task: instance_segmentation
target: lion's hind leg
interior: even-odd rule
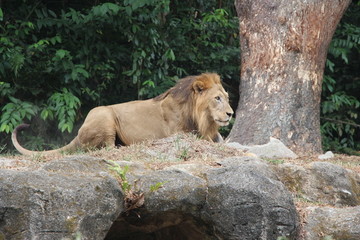
[[[83,148],[91,149],[92,148],[111,147],[115,147],[116,135],[116,125],[112,110],[106,107],[97,107],[90,111],[78,133],[78,138]]]

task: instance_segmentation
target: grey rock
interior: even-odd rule
[[[225,167],[240,167],[245,171],[253,172],[254,171],[258,172],[267,177],[274,180],[278,180],[277,176],[276,176],[275,172],[270,169],[268,163],[267,164],[264,160],[254,157],[250,157],[246,156],[244,157],[231,157],[221,160],[217,161],[218,164]]]
[[[282,183],[276,180],[273,173],[266,163],[258,159],[240,158],[231,158],[220,161],[222,166],[210,168],[200,168],[195,172],[197,176],[193,175],[195,165],[185,167],[175,166],[143,176],[139,179],[138,185],[147,193],[144,207],[136,211],[137,215],[127,216],[120,216],[110,231],[107,239],[129,239],[150,239],[150,233],[158,239],[273,239],[285,235],[289,239],[295,239],[298,225],[296,211],[291,196]],[[154,192],[149,192],[150,186],[160,182],[164,183],[162,187]]]
[[[257,164],[246,166],[242,165],[214,169],[207,175],[208,183],[208,192],[209,192],[203,214],[204,218],[211,218],[217,232],[222,235],[224,239],[276,239],[282,236],[290,239],[294,239],[296,235],[297,223],[296,213],[292,199],[284,187],[279,181],[269,178],[273,173],[262,174],[264,172],[257,170]],[[270,171],[268,167],[266,171]]]
[[[247,150],[250,148],[247,146],[239,144],[241,143],[235,142],[228,142],[224,144],[228,147],[235,148],[243,150]]]
[[[0,169],[17,169],[19,170],[23,169],[27,169],[30,164],[31,166],[31,162],[26,160],[18,160],[10,159],[0,158]]]
[[[295,193],[296,196],[311,202],[327,204],[335,206],[355,206],[360,204],[360,179],[359,175],[348,170],[340,166],[326,162],[312,162],[309,166],[305,167],[289,164],[285,164],[274,167],[280,180],[284,183],[291,192]]]
[[[142,190],[146,193],[146,207],[148,211],[156,212],[177,211],[179,210],[196,215],[196,209],[198,209],[204,204],[207,192],[207,185],[205,180],[203,179],[179,170],[161,170],[146,175],[139,179]],[[162,183],[162,187],[155,191],[151,192],[151,187],[158,183]]]
[[[187,164],[171,166],[162,171],[153,172],[140,177],[141,189],[147,193],[144,207],[137,210],[135,215],[120,216],[110,230],[106,239],[170,239],[277,239],[281,236],[290,239],[302,239],[297,236],[298,222],[291,196],[281,183],[272,168],[264,161],[253,157],[233,157],[217,161],[218,167],[201,166],[197,164]],[[289,164],[272,165],[274,169],[280,169],[289,174],[286,179],[291,182],[292,186],[311,201],[327,201],[331,204],[338,205],[356,204],[356,198],[341,197],[343,193],[351,192],[352,196],[358,197],[360,192],[358,188],[360,181],[357,174],[336,165],[322,162],[315,162],[306,167]],[[342,219],[347,224],[336,223],[344,236],[348,234],[355,236],[358,226],[357,215],[348,216],[346,210]],[[149,192],[150,186],[163,181],[163,187],[154,192]],[[306,224],[308,239],[317,239],[309,228],[315,224]],[[312,218],[322,224],[327,224],[327,218],[317,218],[315,213]],[[326,192],[329,187],[323,187],[332,183],[332,192]],[[341,236],[333,233],[329,227],[329,236]],[[342,214],[342,209],[337,209],[335,213]],[[297,180],[289,180],[294,176]],[[351,184],[354,189],[349,189]],[[317,237],[322,232],[317,232]],[[337,215],[333,215],[334,221]]]
[[[318,156],[318,159],[322,160],[329,159],[334,157],[334,154],[330,151],[328,151],[324,154],[322,154]]]
[[[77,235],[84,239],[206,239],[212,240],[219,239],[276,239],[281,236],[296,240],[299,226],[296,210],[291,195],[283,183],[279,181],[276,172],[262,159],[251,157],[234,157],[217,160],[218,166],[209,166],[198,164],[177,164],[158,171],[145,168],[141,163],[122,161],[116,162],[123,167],[129,166],[127,178],[134,193],[145,193],[145,204],[139,208],[126,212],[123,206],[124,195],[115,176],[109,169],[110,163],[100,159],[86,156],[74,156],[46,163],[37,170],[0,170],[0,239],[75,239]],[[338,187],[349,191],[347,183],[331,178],[332,174],[345,177],[354,174],[336,166],[314,163],[308,168],[287,168],[291,173],[298,174],[305,183],[313,181],[315,187],[329,181]],[[319,177],[306,178],[309,173],[315,173]],[[159,189],[152,189],[157,184]]]
[[[164,168],[164,170],[171,170],[182,171],[189,174],[200,177],[204,177],[204,172],[205,172],[211,168],[212,167],[202,164],[177,164],[179,165],[174,165]]]
[[[238,148],[236,149],[246,150],[249,152],[254,154],[259,157],[264,158],[297,158],[298,156],[281,142],[280,140],[270,137],[270,141],[268,143],[261,145],[257,145],[247,146],[232,142],[225,144],[229,147]]]
[[[97,173],[105,170],[101,160],[87,157],[75,157],[52,162],[46,165],[42,169],[31,171],[0,170],[0,239],[60,239],[67,238],[74,239],[75,234],[81,234],[82,239],[103,239],[114,221],[122,210],[122,195],[116,180],[108,175],[102,177]]]
[[[360,206],[355,207],[342,208],[322,207],[309,207],[305,209],[306,213],[306,219],[304,227],[304,240],[311,240],[334,239],[341,239],[356,240],[360,239]]]

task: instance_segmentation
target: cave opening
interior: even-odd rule
[[[177,212],[165,212],[154,215],[155,214],[136,214],[132,213],[127,216],[126,215],[122,215],[114,222],[104,240],[183,240],[199,239],[208,240],[216,239],[212,227],[200,219],[196,217]]]

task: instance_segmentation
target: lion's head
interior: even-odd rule
[[[195,125],[193,126],[188,126],[189,129],[196,129],[199,133],[199,134],[205,138],[213,140],[217,137],[218,129],[219,127],[228,125],[234,113],[229,103],[228,93],[223,88],[219,75],[214,73],[205,73],[198,76],[192,76],[185,78],[178,82],[175,86],[156,98],[158,100],[163,99],[169,95],[182,106],[184,114],[188,114],[188,125]]]

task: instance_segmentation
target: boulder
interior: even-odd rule
[[[260,159],[245,157],[234,157],[221,160],[217,165],[209,166],[179,164],[159,170],[152,170],[138,163],[129,163],[129,170],[126,177],[131,186],[131,193],[144,193],[144,203],[131,211],[124,208],[123,201],[126,196],[118,182],[118,176],[108,169],[110,164],[98,158],[83,156],[74,156],[46,163],[36,169],[0,169],[0,239],[109,239],[248,239],[275,239],[279,237],[296,238],[298,227],[297,213],[290,194],[282,183],[278,180],[270,167]],[[123,167],[127,162],[118,162]]]
[[[255,164],[247,158],[243,159],[232,158],[230,162],[223,164],[223,168],[214,169],[207,174],[208,184],[208,195],[204,210],[204,217],[211,219],[218,232],[222,233],[223,239],[277,239],[280,237],[285,237],[289,239],[296,239],[297,219],[292,199],[286,190],[282,183],[271,177],[273,174],[265,163],[258,160],[254,159]]]
[[[80,156],[51,162],[36,170],[0,170],[0,239],[39,239],[43,240],[64,239],[73,239],[79,235],[84,239],[103,239],[114,221],[123,210],[122,201],[123,197],[117,181],[107,173],[105,165],[102,160],[84,156]]]
[[[275,166],[274,168],[279,178],[296,197],[303,199],[309,202],[323,204],[329,204],[333,206],[353,206],[360,205],[360,179],[359,175],[338,165],[326,162],[313,162],[306,166],[300,166],[289,163]]]
[[[321,240],[326,239],[333,240],[337,239],[356,240],[360,239],[360,206],[355,207],[340,208],[326,207],[309,207],[305,208],[306,217],[306,221],[304,227],[304,240]]]
[[[163,170],[152,172],[139,177],[137,184],[145,193],[145,203],[143,207],[135,210],[136,213],[123,214],[118,218],[110,230],[106,239],[214,239],[275,239],[282,236],[295,239],[298,227],[296,211],[291,197],[281,182],[273,178],[274,174],[264,161],[247,157],[233,157],[218,162],[218,167],[201,166],[194,164],[181,164],[168,167]],[[156,191],[150,191],[151,187],[161,182],[163,186]]]
[[[268,143],[261,145],[254,145],[248,146],[242,145],[236,142],[231,142],[227,143],[227,146],[239,149],[249,151],[247,152],[252,153],[259,157],[264,158],[297,158],[298,156],[281,142],[280,140],[270,137],[270,141]]]
[[[334,157],[335,155],[332,153],[334,152],[328,151],[327,152],[318,156],[318,159],[323,160],[329,159]]]

